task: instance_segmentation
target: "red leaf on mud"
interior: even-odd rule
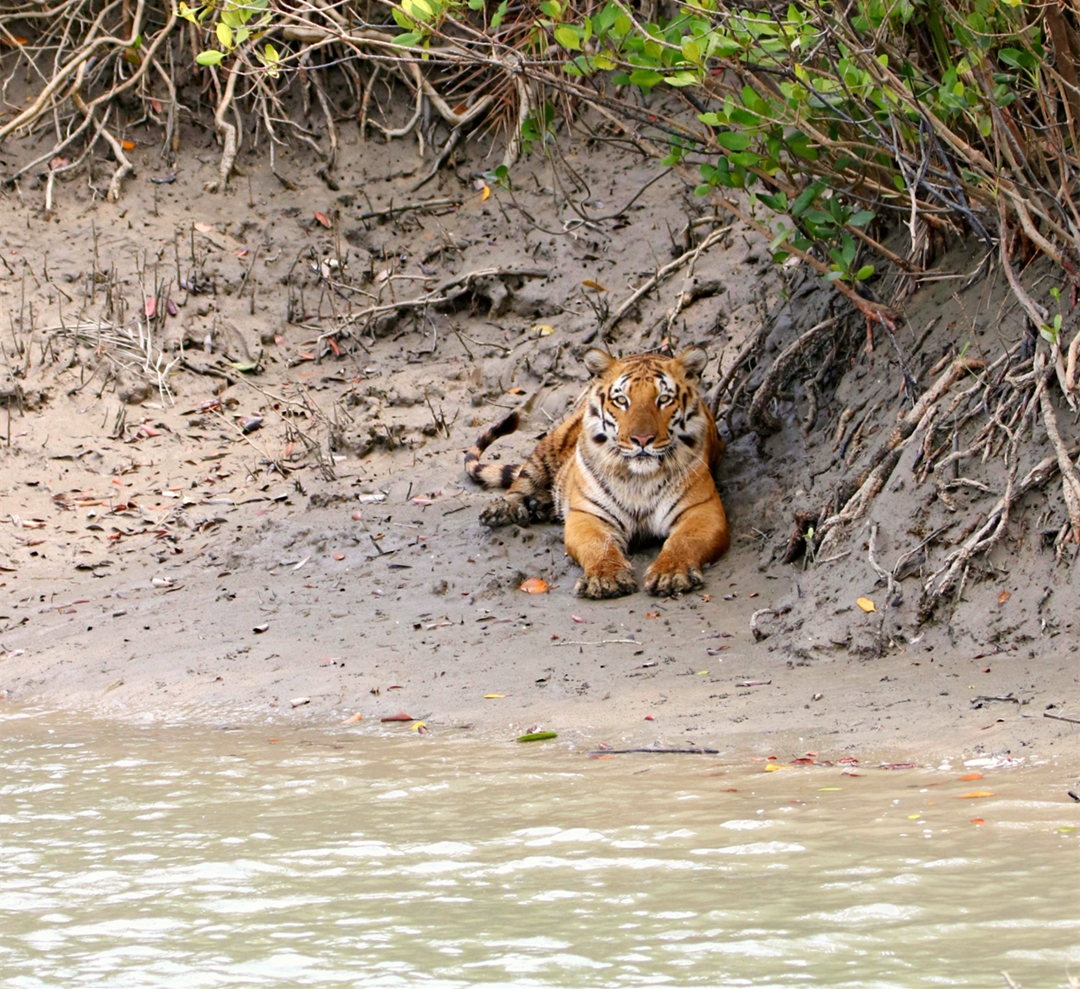
[[[985,824],[984,819],[980,818],[971,819],[971,823],[977,826],[981,826]]]
[[[402,711],[394,715],[381,717],[381,722],[411,722],[416,720],[406,713]]]
[[[970,799],[991,797],[996,794],[992,791],[973,791],[968,793],[958,795],[958,799]]]
[[[170,316],[176,316],[178,313],[178,309],[175,302],[169,297],[166,301],[166,310]]]
[[[143,423],[138,431],[147,437],[156,437],[161,435],[159,430],[147,423]]]
[[[546,593],[548,590],[548,585],[543,579],[536,577],[526,579],[520,586],[519,589],[530,594],[535,594]]]
[[[346,719],[344,719],[339,723],[346,724],[358,722],[362,720],[363,716],[361,712],[357,712]]]
[[[147,318],[151,318],[155,315],[156,309],[156,301],[154,297],[150,297],[145,300],[144,313]]]
[[[586,619],[576,615],[570,615],[571,619],[576,623],[589,623]]]
[[[837,760],[837,764],[842,765],[858,765],[858,759],[854,757],[842,757]]]
[[[161,114],[163,109],[161,103],[156,99],[151,98],[150,102],[151,106],[155,113]]]
[[[1005,603],[1011,596],[1011,592],[1007,589],[1001,591],[998,596],[998,603],[1001,604]]]
[[[983,778],[983,774],[979,772],[973,772],[961,776],[959,779],[961,781],[971,781]]]
[[[136,146],[134,142],[126,139],[121,141],[121,145],[122,149],[126,151],[133,150]]]
[[[332,224],[329,218],[321,212],[315,211],[314,214],[314,218],[323,226],[328,229],[332,228]]]
[[[340,562],[345,559],[345,554],[338,552],[333,553],[333,559]]]

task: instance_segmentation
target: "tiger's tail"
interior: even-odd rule
[[[481,463],[480,459],[483,453],[495,440],[513,433],[520,427],[520,414],[515,410],[483,431],[464,455],[464,466],[467,473],[472,480],[487,488],[501,488],[508,489],[513,483],[521,469],[522,464],[507,464]]]

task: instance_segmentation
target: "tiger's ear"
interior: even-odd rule
[[[615,361],[614,357],[605,351],[598,348],[590,348],[586,353],[584,357],[584,364],[592,376],[599,376],[609,369]]]
[[[677,357],[677,361],[683,366],[686,372],[691,378],[698,378],[704,370],[709,360],[707,352],[703,348],[694,347],[684,351]]]

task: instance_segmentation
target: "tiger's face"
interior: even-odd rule
[[[586,353],[585,366],[599,378],[588,397],[584,411],[583,434],[590,458],[596,463],[640,477],[646,477],[694,462],[701,457],[707,420],[702,410],[697,381],[707,361],[706,351],[693,347],[673,359],[644,354],[618,361],[602,350],[594,349]]]

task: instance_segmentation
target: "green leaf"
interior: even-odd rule
[[[718,144],[727,150],[734,151],[741,151],[747,148],[751,143],[751,138],[747,135],[739,132],[731,131],[726,131],[717,135],[716,139]]]
[[[669,85],[676,87],[682,87],[694,85],[699,82],[699,77],[697,73],[689,71],[682,71],[669,74],[663,77],[663,81]]]
[[[873,275],[875,270],[874,266],[871,263],[863,266],[856,272],[855,277],[857,281],[861,281],[865,280]]]
[[[855,227],[861,227],[865,226],[874,219],[876,215],[873,211],[862,210],[857,212],[848,219],[848,224]]]
[[[607,71],[615,68],[616,64],[606,53],[599,53],[593,57],[592,62],[596,69]]]
[[[786,194],[782,191],[776,194],[757,193],[757,198],[767,206],[777,212],[786,212],[788,203]]]
[[[699,65],[701,61],[701,50],[699,45],[691,38],[684,38],[681,48],[683,56],[686,60]]]
[[[554,20],[559,20],[561,12],[561,6],[558,0],[544,0],[539,5],[541,11]]]
[[[662,81],[664,77],[660,73],[650,69],[637,69],[628,75],[630,83],[639,87],[646,92]]]
[[[576,29],[568,25],[560,25],[555,28],[553,33],[556,42],[562,47],[569,50],[577,51],[581,50],[581,43],[577,33]]]
[[[703,197],[710,194],[712,190],[712,186],[708,184],[697,185],[694,191],[694,195],[698,197]]]
[[[421,42],[423,35],[419,32],[414,31],[402,33],[394,38],[394,44],[403,47],[415,47]]]
[[[558,737],[558,733],[551,731],[541,731],[539,732],[533,732],[517,737],[516,741],[522,743],[554,739]]]
[[[231,367],[241,373],[252,373],[258,370],[260,366],[257,362],[238,362],[230,362]]]
[[[198,53],[195,60],[199,65],[208,66],[215,66],[220,64],[225,57],[225,53],[217,50],[209,50]]]
[[[216,27],[216,35],[220,44],[227,49],[231,49],[234,45],[232,29],[222,21],[219,21]]]
[[[808,209],[816,198],[824,188],[824,183],[818,181],[814,181],[805,189],[801,192],[792,205],[791,212],[793,217],[799,217]]]

